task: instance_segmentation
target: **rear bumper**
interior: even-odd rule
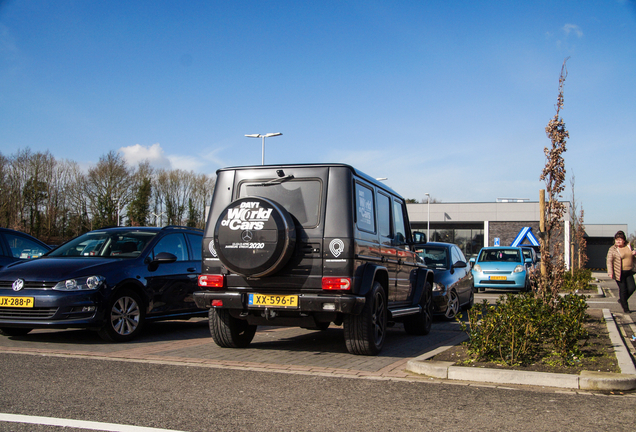
[[[365,297],[352,295],[333,295],[311,294],[293,294],[298,296],[299,308],[279,308],[272,306],[267,308],[275,310],[278,309],[291,312],[295,311],[302,312],[336,312],[356,315],[360,313],[365,303]],[[218,300],[222,301],[222,306],[214,306],[218,308],[240,310],[261,310],[265,308],[261,307],[248,307],[247,302],[248,293],[203,291],[194,293],[194,300],[198,308],[212,308],[211,304],[213,300]],[[284,295],[290,295],[288,292]]]

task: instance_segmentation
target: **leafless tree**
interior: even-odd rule
[[[541,248],[541,258],[546,270],[545,274],[541,275],[538,287],[538,292],[546,298],[557,296],[563,284],[565,265],[563,255],[563,243],[558,240],[562,227],[566,207],[560,199],[565,187],[565,165],[563,154],[566,150],[566,144],[569,134],[560,115],[564,102],[564,85],[567,75],[566,58],[563,63],[559,80],[559,92],[556,107],[556,113],[545,128],[546,134],[551,142],[551,146],[543,148],[546,159],[546,164],[539,179],[545,182],[548,201],[546,205],[545,224],[546,222],[544,237]]]

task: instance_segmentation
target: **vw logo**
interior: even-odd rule
[[[241,236],[241,237],[244,242],[249,242],[253,239],[253,235],[252,231],[248,230],[244,230]]]
[[[15,291],[19,291],[23,289],[24,285],[24,280],[20,279],[18,279],[14,281],[12,285],[12,289]]]

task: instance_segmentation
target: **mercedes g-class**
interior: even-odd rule
[[[209,308],[209,326],[213,340],[221,347],[248,347],[259,325],[297,326],[312,329],[327,329],[330,324],[343,325],[346,347],[351,354],[376,355],[383,348],[388,324],[402,321],[407,334],[424,335],[430,332],[432,320],[432,294],[433,272],[425,268],[415,251],[415,247],[426,242],[425,234],[411,232],[404,199],[382,183],[345,164],[293,165],[233,167],[219,170],[204,235],[202,269],[194,299],[199,308]]]

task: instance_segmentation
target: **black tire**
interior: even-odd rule
[[[376,355],[381,351],[386,337],[388,314],[386,292],[380,283],[376,281],[367,297],[363,310],[360,315],[346,315],[343,324],[345,341],[347,349],[351,354],[360,355]]]
[[[460,311],[460,303],[459,298],[455,290],[450,290],[449,295],[447,301],[446,310],[444,316],[447,320],[453,320]]]
[[[426,335],[430,333],[432,327],[433,315],[432,288],[430,283],[426,282],[420,303],[422,309],[420,313],[406,318],[404,322],[404,328],[407,334],[412,335]]]
[[[212,308],[209,311],[209,326],[211,335],[215,343],[219,346],[225,348],[245,348],[249,346],[255,335],[257,327],[256,325],[249,325],[247,321],[235,318],[231,316],[228,310]]]
[[[109,301],[107,305],[106,316],[106,321],[103,327],[98,332],[101,338],[110,342],[124,342],[129,341],[137,337],[141,332],[145,322],[145,309],[138,295],[132,290],[125,289],[116,292]]]
[[[269,199],[261,197],[243,197],[231,203],[220,214],[215,226],[213,249],[222,263],[231,271],[240,275],[252,277],[264,277],[274,274],[284,267],[289,260],[295,248],[296,238],[295,224],[291,216],[284,207]]]
[[[7,336],[23,336],[29,333],[32,329],[30,328],[15,328],[3,327],[1,328],[0,329],[0,334]]]
[[[467,310],[471,309],[474,305],[474,301],[475,299],[474,294],[474,290],[471,290],[470,295],[469,302],[466,304],[465,309]]]

